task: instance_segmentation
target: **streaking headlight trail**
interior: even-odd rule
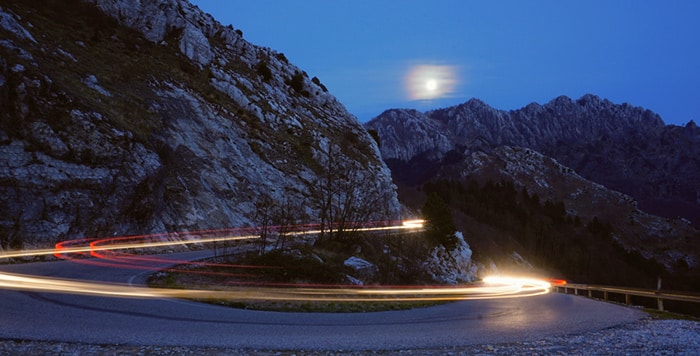
[[[271,301],[332,301],[337,302],[408,301],[455,301],[459,300],[525,297],[549,293],[551,286],[549,282],[537,279],[497,276],[485,278],[482,282],[456,287],[373,286],[293,285],[268,284],[252,285],[241,284],[214,289],[179,289],[157,288],[81,280],[55,278],[0,272],[0,288],[20,291],[74,294],[124,298],[178,298],[244,301],[266,300]],[[28,250],[0,253],[0,258],[5,258],[50,255],[82,263],[121,268],[134,268],[158,271],[157,265],[182,263],[207,264],[200,262],[176,261],[157,256],[134,255],[121,251],[168,246],[259,239],[258,232],[252,229],[232,229],[122,237],[72,240],[57,244],[55,249]],[[355,231],[419,231],[423,229],[424,220],[408,220],[382,224],[375,223],[354,227]],[[287,233],[294,236],[316,234],[320,232],[317,225],[302,225]],[[231,265],[239,270],[260,267]],[[172,241],[176,237],[181,239]]]
[[[426,221],[421,219],[418,219],[414,220],[407,220],[403,221],[402,226],[406,227],[407,228],[414,228],[419,229],[424,227],[425,222]]]
[[[542,280],[509,278],[496,282],[485,282],[465,287],[403,288],[322,288],[294,287],[286,288],[264,287],[239,287],[228,290],[184,289],[174,289],[139,287],[125,285],[93,282],[6,273],[0,273],[0,288],[33,292],[45,292],[127,298],[182,298],[250,301],[255,300],[360,302],[393,301],[449,301],[525,297],[545,294],[550,291],[550,284]]]
[[[240,228],[236,229],[209,230],[175,233],[115,237],[100,239],[83,239],[66,241],[56,244],[55,249],[41,249],[0,252],[0,259],[7,258],[14,258],[50,255],[79,254],[93,254],[98,251],[153,248],[183,245],[259,239],[260,235],[256,228]],[[354,227],[352,231],[372,232],[410,230],[418,230],[423,228],[424,220],[406,220],[394,225],[378,226],[374,224],[367,224],[367,226]],[[321,230],[317,224],[301,225],[286,232],[287,235],[299,236],[320,234]],[[272,231],[276,227],[268,227]]]

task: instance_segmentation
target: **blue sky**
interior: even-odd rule
[[[532,102],[545,103],[561,94],[576,98],[591,92],[619,104],[625,102],[655,111],[669,124],[683,125],[691,120],[700,121],[700,1],[688,0],[656,1],[634,0],[628,1],[606,0],[599,1],[443,0],[432,1],[404,0],[305,0],[301,1],[265,0],[190,0],[221,23],[241,30],[248,41],[283,52],[288,59],[312,76],[317,76],[344,105],[364,123],[389,108],[414,108],[422,111],[459,104],[475,96],[498,109],[517,109]]]

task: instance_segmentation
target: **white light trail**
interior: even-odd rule
[[[83,281],[6,273],[0,273],[0,288],[34,292],[45,292],[129,298],[174,298],[245,300],[326,301],[346,302],[399,301],[451,301],[477,299],[490,299],[534,296],[548,293],[550,286],[549,282],[533,279],[522,280],[515,278],[501,280],[497,282],[484,282],[484,284],[465,287],[414,288],[305,288],[241,287],[224,290],[147,288],[116,284]]]
[[[486,277],[483,282],[461,287],[386,287],[378,288],[353,286],[327,287],[292,286],[288,287],[254,286],[229,286],[224,290],[151,288],[90,281],[53,278],[0,272],[0,288],[25,291],[75,294],[129,298],[183,298],[250,301],[254,300],[299,301],[371,302],[376,301],[441,301],[522,297],[548,293],[551,287],[549,282],[530,278],[504,277]],[[87,254],[98,258],[83,261],[113,261],[116,268],[149,268],[142,262],[174,262],[147,256],[137,256],[112,252],[106,255],[98,252],[137,249],[216,242],[259,239],[259,234],[235,234],[245,232],[250,233],[252,229],[232,229],[171,234],[117,237],[91,240],[87,239],[69,241],[57,244],[56,249],[26,250],[0,253],[0,258],[52,255],[69,259],[71,254]],[[357,231],[383,231],[399,230],[419,231],[424,227],[425,220],[407,220],[390,226],[366,226],[353,229]],[[309,235],[318,234],[322,231],[311,224],[289,233],[295,235]],[[156,240],[175,237],[189,236],[186,241]]]
[[[65,247],[58,243],[55,249],[42,249],[24,250],[5,252],[0,252],[0,259],[5,258],[11,258],[28,257],[46,255],[61,255],[75,253],[92,253],[98,251],[102,251],[132,249],[139,249],[194,244],[259,239],[261,235],[254,235],[252,234],[240,236],[227,235],[207,236],[217,234],[227,230],[215,231],[190,232],[179,234],[147,235],[143,236],[131,236],[108,238],[93,241],[88,244],[75,247]],[[376,231],[394,231],[415,229],[419,229],[423,227],[423,220],[407,220],[398,225],[371,227],[362,227],[353,230],[356,231],[369,232]],[[186,240],[143,241],[135,243],[114,243],[114,241],[133,239],[138,239],[169,238],[172,236],[183,236],[191,236],[191,238]],[[311,230],[291,230],[286,234],[299,236],[304,235],[315,235],[323,232],[319,229]]]

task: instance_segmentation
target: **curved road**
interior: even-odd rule
[[[325,349],[329,350],[411,349],[522,341],[550,336],[597,330],[641,319],[646,315],[638,310],[563,294],[550,294],[534,297],[488,300],[471,300],[412,310],[364,313],[288,313],[241,310],[173,299],[132,299],[0,290],[0,339],[14,339],[75,342],[105,344],[204,346],[269,349]],[[84,279],[120,283],[142,284],[149,272],[134,269],[92,266],[68,261],[50,262],[0,266],[2,271],[62,278]],[[204,257],[207,251],[172,254],[169,258],[193,260]]]

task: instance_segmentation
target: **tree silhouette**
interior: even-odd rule
[[[427,222],[426,236],[435,243],[443,245],[447,248],[455,248],[457,240],[455,236],[456,228],[453,219],[451,209],[437,193],[431,193],[424,204],[422,210],[423,217]]]

